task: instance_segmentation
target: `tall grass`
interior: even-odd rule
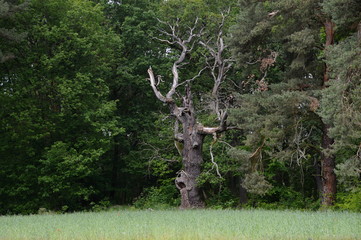
[[[311,212],[289,211],[241,210],[200,210],[180,211],[176,210],[162,211],[140,211],[118,210],[120,211],[93,213],[78,213],[58,215],[7,216],[0,217],[0,239],[123,239],[223,239],[332,239],[361,239],[361,214],[342,212]]]

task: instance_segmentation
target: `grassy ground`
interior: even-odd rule
[[[173,239],[283,239],[346,239],[361,239],[361,214],[341,212],[309,212],[287,211],[243,210],[199,210],[181,211],[175,210],[171,211],[140,211],[121,210],[117,211],[92,213],[80,213],[52,215],[14,216],[0,216],[0,239],[82,239],[86,240],[95,239]]]

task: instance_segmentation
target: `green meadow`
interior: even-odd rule
[[[149,210],[139,211],[135,210],[118,210],[106,212],[36,215],[24,216],[0,216],[0,239],[75,239],[123,239],[207,239],[304,239],[308,240],[325,239],[343,239],[352,240],[361,239],[361,213],[323,211],[325,212],[284,211],[250,210],[190,210],[186,211],[174,210],[155,211]]]

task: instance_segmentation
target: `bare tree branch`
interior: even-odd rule
[[[217,135],[215,132],[213,135],[213,139],[214,139],[210,146],[210,153],[211,159],[212,165],[213,163],[212,170],[215,166],[216,170],[216,172],[219,177],[222,178],[221,174],[220,174],[218,165],[214,160],[213,151],[212,153],[213,145],[216,143],[217,139]]]
[[[207,66],[203,68],[198,72],[198,74],[193,77],[193,78],[185,80],[184,82],[180,83],[179,83],[177,87],[178,87],[187,83],[187,84],[193,81],[197,78],[201,76],[202,72],[208,68]]]
[[[168,92],[164,96],[158,88],[158,86],[161,82],[160,79],[156,80],[155,76],[151,67],[148,70],[150,84],[157,98],[161,101],[170,105],[172,115],[176,116],[179,120],[182,113],[183,109],[177,107],[173,99],[173,96],[176,92],[176,88],[183,84],[179,84],[179,68],[185,64],[185,60],[186,56],[192,49],[194,45],[194,37],[200,36],[202,29],[196,33],[197,28],[199,19],[197,18],[194,23],[192,27],[190,27],[184,39],[179,33],[179,19],[173,24],[158,19],[159,22],[168,27],[168,31],[160,28],[160,32],[164,35],[171,38],[171,40],[167,39],[163,39],[158,37],[153,38],[171,45],[175,45],[181,48],[181,52],[177,60],[173,63],[172,70],[173,79],[172,80],[172,84]],[[197,75],[192,78],[185,81],[185,82],[189,82],[195,79],[200,76],[204,69],[201,69]],[[191,48],[189,48],[188,44],[191,44]]]
[[[169,102],[168,101],[161,93],[158,89],[157,86],[155,77],[153,71],[151,67],[149,67],[148,71],[149,79],[150,83],[154,93],[155,93],[156,97],[161,101],[165,103]]]
[[[179,82],[179,69],[184,63],[185,58],[188,52],[192,50],[194,45],[193,40],[196,36],[200,36],[202,29],[196,33],[195,32],[198,26],[199,19],[197,17],[192,27],[190,27],[186,37],[184,39],[180,36],[178,32],[179,28],[179,18],[173,25],[158,19],[159,22],[167,26],[170,31],[168,31],[161,29],[160,32],[166,36],[170,37],[172,40],[155,37],[154,38],[162,42],[167,43],[171,45],[176,45],[181,48],[181,52],[178,58],[174,63],[172,67],[172,71],[173,77],[172,84],[169,90],[166,95],[167,96],[162,95],[157,86],[153,72],[151,68],[149,68],[148,73],[150,78],[150,82],[153,90],[158,99],[165,103],[173,102],[173,96],[176,92],[176,88],[180,85]],[[198,75],[189,80],[193,80],[201,74],[203,70],[201,70]],[[188,44],[192,43],[190,49]]]
[[[177,42],[175,41],[170,41],[166,39],[162,39],[157,37],[153,37],[153,39],[155,39],[159,41],[164,42],[170,45],[173,45]]]
[[[207,65],[209,66],[211,74],[213,78],[214,82],[212,90],[212,107],[214,111],[217,115],[218,120],[221,121],[221,115],[220,102],[219,89],[221,84],[225,79],[227,73],[231,67],[233,62],[231,58],[224,58],[224,50],[228,47],[224,44],[223,35],[224,35],[223,31],[224,23],[226,18],[229,13],[230,9],[227,9],[226,14],[222,12],[222,19],[219,25],[218,30],[217,37],[213,45],[209,39],[207,42],[200,41],[200,44],[208,50],[212,58],[213,63],[211,65],[210,60],[207,60]]]
[[[235,129],[236,128],[228,127],[227,128],[227,123],[226,121],[228,116],[227,111],[223,111],[222,109],[221,114],[221,120],[219,126],[215,127],[204,127],[203,125],[199,125],[197,130],[198,132],[198,133],[206,135],[212,135],[215,133],[220,133],[231,129]]]

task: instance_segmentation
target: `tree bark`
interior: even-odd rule
[[[327,19],[324,24],[325,28],[326,38],[325,47],[325,51],[326,49],[326,48],[334,44],[334,24],[331,20]],[[327,65],[325,62],[325,66],[323,79],[323,83],[324,87],[325,85],[329,80],[329,76],[328,74],[329,70]]]
[[[183,144],[182,157],[183,169],[175,180],[177,188],[180,190],[181,196],[181,209],[192,208],[200,208],[204,207],[204,202],[202,198],[202,194],[197,184],[197,179],[200,175],[203,161],[203,157],[202,148],[205,135],[198,132],[198,125],[192,100],[192,96],[189,85],[186,89],[186,94],[183,99],[183,108],[184,110],[179,118],[182,124],[182,138]]]
[[[183,158],[182,162],[184,170],[182,170],[176,179],[176,187],[180,190],[181,196],[181,209],[192,208],[200,208],[204,207],[204,202],[202,198],[202,194],[200,189],[197,185],[197,179],[201,173],[201,169],[203,161],[202,148],[204,136],[201,135],[195,132],[196,126],[191,124],[183,124],[184,143],[183,154],[182,152]]]
[[[331,127],[324,123],[322,123],[322,135],[323,133],[321,145],[323,149],[323,153],[321,155],[321,164],[322,186],[322,198],[321,202],[322,206],[326,207],[331,206],[334,204],[336,193],[336,176],[334,172],[335,166],[335,157],[331,153],[326,152],[331,149],[334,141],[329,135],[329,128]],[[325,49],[330,46],[334,44],[334,23],[330,20],[326,20],[324,26],[325,26],[326,38]],[[326,84],[329,80],[328,67],[325,63],[325,69],[324,73],[323,86],[326,87]]]
[[[334,172],[335,166],[335,158],[332,154],[326,153],[322,153],[321,156],[322,179],[322,205],[328,207],[326,206],[331,206],[334,204],[336,193],[336,176]],[[329,137],[329,127],[325,123],[323,127],[322,148],[325,150],[329,150],[334,141],[333,139]]]

